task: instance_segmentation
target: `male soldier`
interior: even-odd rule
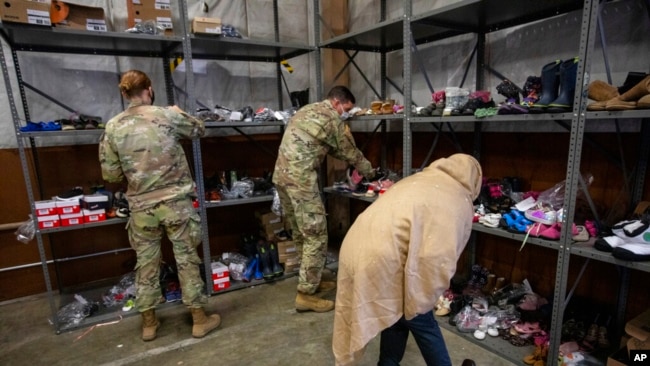
[[[110,120],[99,144],[99,155],[103,178],[108,181],[119,182],[126,178],[128,185],[126,195],[131,211],[130,221],[127,225],[130,244],[137,254],[135,308],[142,313],[143,323],[142,340],[147,341],[155,339],[159,324],[155,315],[155,308],[161,297],[159,277],[161,260],[161,240],[164,232],[172,243],[182,292],[182,301],[190,309],[193,319],[192,336],[200,338],[220,325],[220,316],[215,314],[207,317],[202,307],[207,301],[199,271],[200,259],[195,249],[201,243],[201,229],[200,218],[193,207],[191,198],[195,195],[195,187],[183,149],[179,142],[180,138],[192,138],[202,136],[205,131],[203,122],[186,114],[176,106],[166,108],[153,106],[154,94],[149,77],[141,71],[132,70],[123,74],[119,86],[122,94],[130,103],[127,109]]]
[[[328,240],[324,205],[321,200],[318,182],[318,169],[327,154],[351,164],[365,177],[373,177],[375,173],[370,163],[356,146],[351,133],[343,121],[349,117],[348,111],[354,107],[355,97],[345,86],[335,86],[328,94],[326,100],[304,106],[290,120],[280,145],[273,178],[280,200],[285,218],[290,223],[293,234],[293,239],[301,256],[301,263],[295,303],[296,310],[301,311],[327,312],[334,308],[334,302],[313,295],[317,292],[336,288],[336,282],[320,281],[325,262]]]

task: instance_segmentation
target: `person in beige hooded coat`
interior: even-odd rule
[[[339,256],[339,266],[333,335],[333,350],[337,365],[355,365],[361,358],[368,342],[381,332],[379,365],[397,365],[403,356],[409,331],[413,333],[427,365],[451,365],[445,343],[432,311],[439,296],[449,286],[451,277],[455,274],[457,262],[470,237],[473,214],[473,202],[480,192],[482,181],[482,170],[477,160],[467,154],[455,154],[449,157],[438,159],[422,171],[399,181],[357,217],[343,241]]]

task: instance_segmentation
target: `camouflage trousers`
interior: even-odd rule
[[[290,223],[294,243],[301,258],[297,290],[302,293],[309,294],[314,294],[321,280],[322,271],[325,265],[328,242],[327,226],[325,209],[319,193],[315,192],[297,189],[293,187],[284,187],[276,186],[282,207],[284,218]]]
[[[131,212],[131,217],[127,226],[130,245],[135,250],[137,258],[135,283],[136,293],[135,306],[139,313],[154,308],[160,301],[162,295],[159,278],[162,258],[161,251],[161,239],[165,233],[172,244],[182,294],[182,302],[189,307],[202,307],[207,301],[204,282],[201,278],[199,267],[201,260],[198,255],[196,248],[201,242],[201,221],[189,199],[157,203],[154,207],[139,211]]]

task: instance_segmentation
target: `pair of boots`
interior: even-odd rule
[[[279,256],[276,243],[272,242],[267,242],[266,240],[260,239],[257,244],[258,260],[259,269],[261,270],[263,278],[266,280],[270,280],[283,274],[283,267],[279,263]]]
[[[219,326],[221,322],[221,318],[218,314],[206,315],[203,308],[189,308],[193,319],[192,337],[197,338],[201,338],[211,331]],[[155,339],[157,331],[160,326],[160,324],[155,315],[155,309],[150,309],[141,313],[142,315],[142,341],[150,341]]]
[[[564,113],[572,110],[573,103],[575,92],[575,87],[577,75],[578,57],[566,60],[556,60],[543,66],[541,76],[541,95],[538,101],[531,105],[529,111],[531,113]]]
[[[597,80],[591,83],[588,88],[588,97],[597,102],[587,105],[587,111],[617,111],[639,109],[646,109],[650,108],[650,75],[647,75],[644,79],[623,93],[619,95],[619,88],[608,84],[603,81]]]

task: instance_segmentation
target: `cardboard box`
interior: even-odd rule
[[[226,289],[230,287],[230,281],[229,277],[224,277],[226,278],[221,278],[213,280],[213,291],[218,291]]]
[[[57,213],[56,206],[56,202],[53,200],[46,200],[42,201],[37,201],[33,204],[35,204],[35,211],[37,216],[45,216],[56,215]]]
[[[84,195],[80,202],[80,208],[92,211],[101,209],[106,210],[110,209],[109,204],[109,197],[103,194],[96,193],[91,195]]]
[[[283,264],[284,268],[284,272],[287,273],[298,272],[300,268],[300,263],[285,263]]]
[[[279,216],[272,212],[264,212],[256,211],[255,214],[256,217],[259,221],[261,226],[265,226],[271,224],[276,224],[282,222],[282,220],[281,216]]]
[[[606,366],[627,366],[628,364],[628,350],[624,347],[623,347],[608,357]]]
[[[67,17],[61,22],[54,24],[55,27],[101,32],[108,32],[108,26],[105,18],[104,9],[99,7],[93,7],[80,5],[67,2],[63,3],[68,6],[69,11]]]
[[[279,254],[279,263],[293,263],[298,262],[299,264],[300,260],[299,257],[297,253],[291,253],[289,254]]]
[[[150,20],[156,21],[157,24],[165,29],[164,34],[167,35],[173,35],[173,24],[172,19],[171,4],[170,0],[126,0],[127,4],[127,27],[130,28],[134,27],[138,23]]]
[[[68,214],[80,214],[81,210],[79,200],[70,200],[68,201],[56,201],[55,204],[56,210],[59,215]]]
[[[262,225],[262,229],[268,237],[268,235],[274,235],[279,233],[284,230],[285,230],[284,227],[283,223],[279,222],[277,223],[271,223],[264,225]]]
[[[650,308],[636,317],[627,322],[625,326],[625,332],[629,335],[641,341],[648,341],[650,336]]]
[[[60,222],[61,226],[69,226],[78,225],[84,223],[84,219],[83,215],[80,211],[79,213],[76,213],[59,215],[60,219]]]
[[[228,267],[224,264],[220,262],[213,262],[211,263],[212,273],[212,279],[215,280],[225,278],[229,278],[229,271]]]
[[[50,0],[5,0],[0,5],[0,19],[4,22],[10,22],[30,24],[34,25],[51,26],[50,15]]]
[[[39,216],[37,217],[38,225],[40,229],[45,229],[59,227],[60,225],[60,220],[59,215],[51,215],[47,216]]]
[[[276,243],[278,254],[293,254],[297,253],[297,249],[295,243],[292,241],[281,241]]]
[[[83,219],[84,222],[87,223],[105,221],[106,219],[106,211],[103,209],[94,210],[82,209]]]
[[[200,34],[207,34],[220,35],[222,32],[221,25],[221,18],[195,17],[192,22],[192,32]]]

